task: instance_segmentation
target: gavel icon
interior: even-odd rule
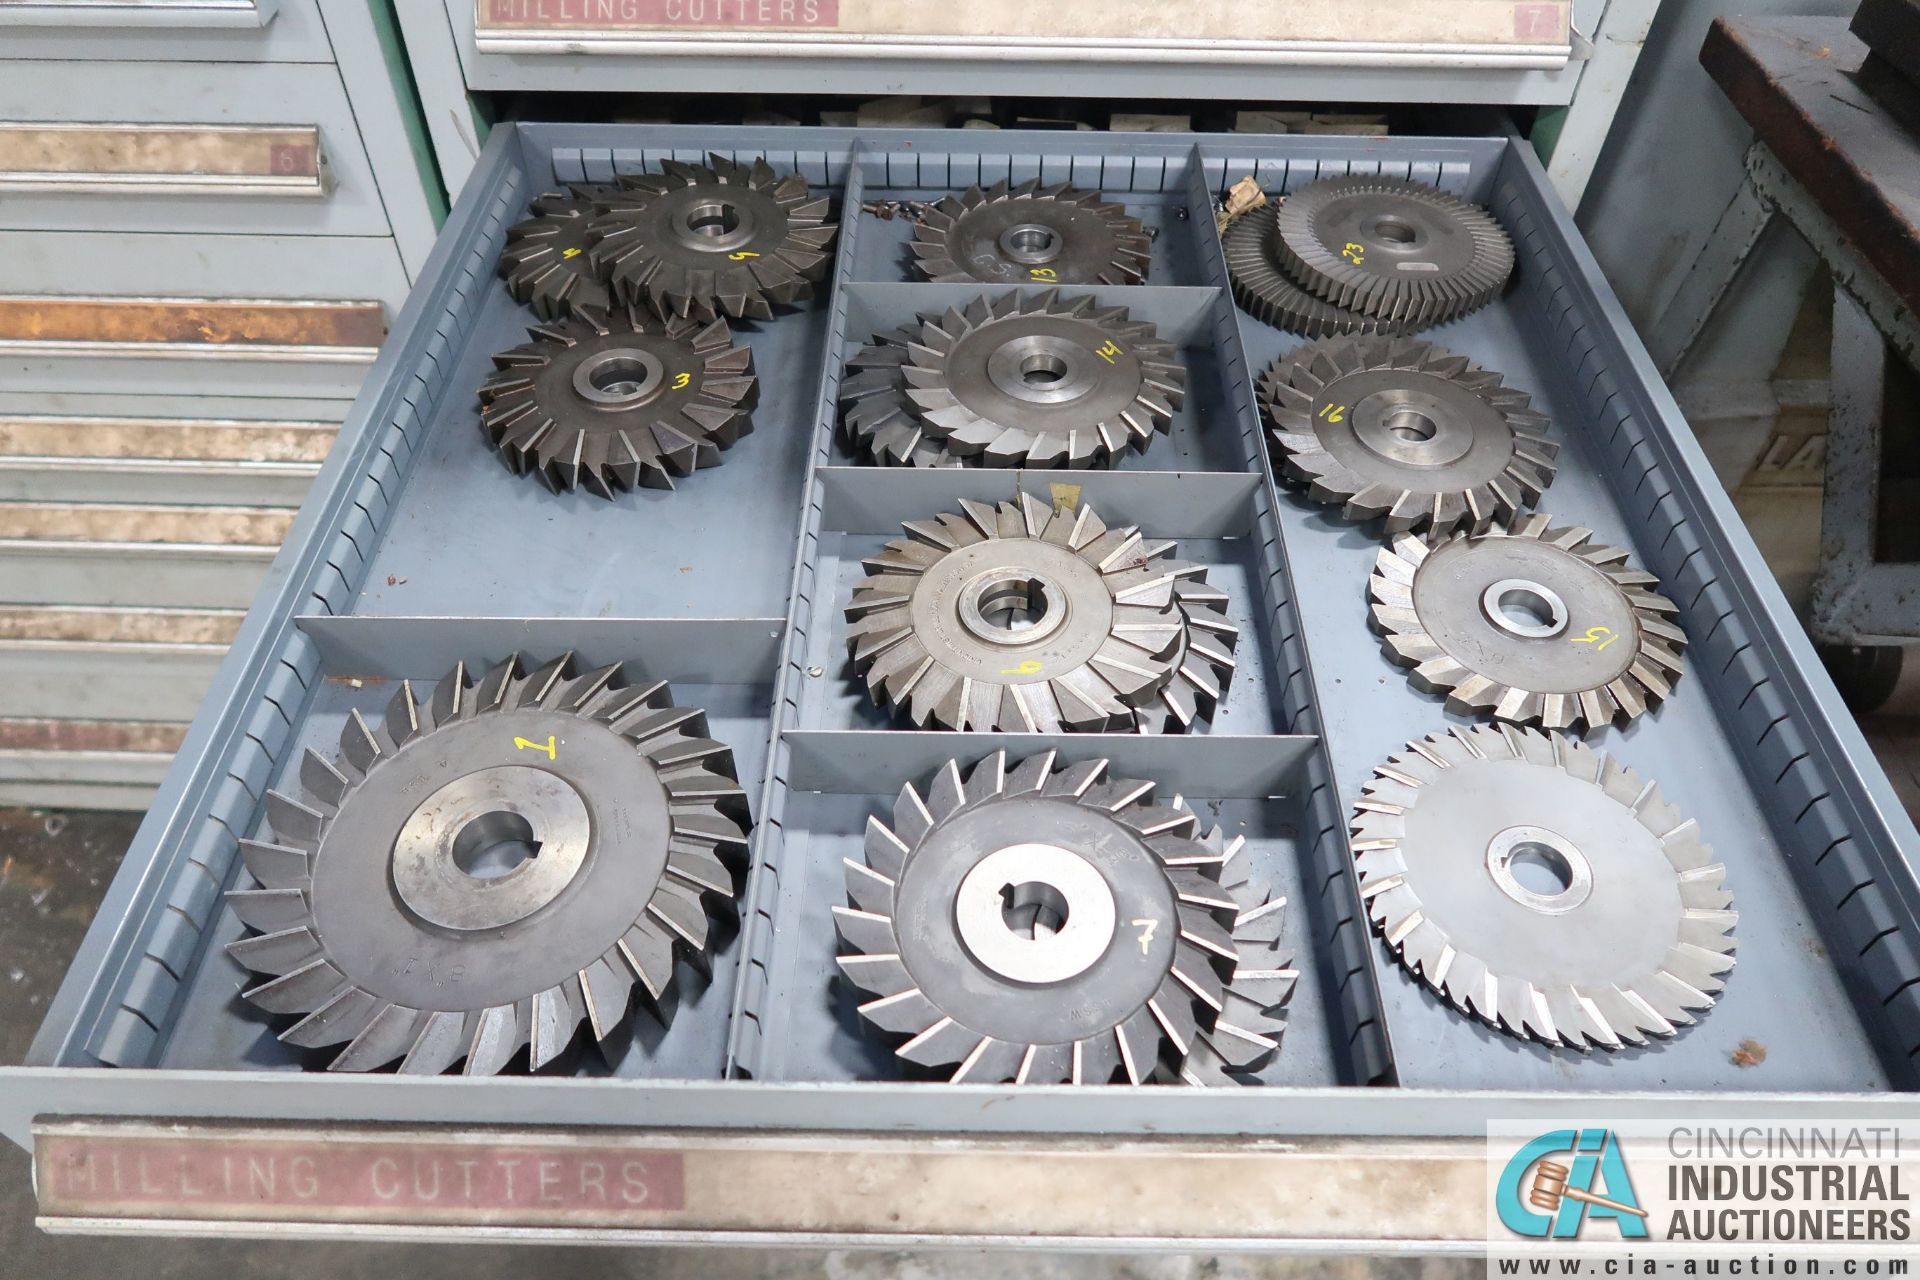
[[[1650,1216],[1645,1210],[1583,1190],[1566,1186],[1571,1172],[1568,1166],[1543,1160],[1537,1164],[1535,1178],[1528,1196],[1528,1202],[1533,1208],[1548,1213],[1556,1213],[1563,1199],[1571,1199],[1643,1218]]]

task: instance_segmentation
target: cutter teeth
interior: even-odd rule
[[[682,317],[662,321],[630,307],[597,312],[529,330],[533,341],[494,356],[496,371],[480,386],[481,424],[487,439],[512,473],[533,475],[556,493],[582,488],[604,499],[637,488],[672,488],[674,479],[720,463],[724,451],[752,430],[750,412],[759,395],[749,348],[734,346],[724,322],[704,324]]]
[[[1375,927],[1406,968],[1455,1008],[1513,1034],[1559,1047],[1614,1049],[1673,1034],[1713,1004],[1733,960],[1735,914],[1718,865],[1689,822],[1681,824],[1637,773],[1562,736],[1511,727],[1475,726],[1418,740],[1375,770],[1354,810],[1350,828],[1362,898]]]
[[[613,299],[607,283],[588,255],[587,225],[615,192],[612,187],[581,184],[564,191],[546,192],[534,198],[528,218],[508,228],[498,267],[514,300],[531,308],[542,320],[555,322],[581,311],[606,310]]]
[[[1407,331],[1406,324],[1337,306],[1303,289],[1287,276],[1278,253],[1275,223],[1279,205],[1273,202],[1240,216],[1224,233],[1223,245],[1235,302],[1244,310],[1265,323],[1312,339],[1342,335],[1395,334]]]
[[[1049,469],[1103,467],[1147,447],[1169,424],[1184,400],[1185,371],[1175,346],[1158,338],[1152,325],[1131,321],[1123,308],[1096,309],[1088,296],[1065,298],[1050,290],[1036,295],[1013,293],[980,297],[943,313],[922,315],[913,328],[880,333],[850,361],[840,397],[845,435],[851,448],[882,465],[1007,467]]]
[[[1104,760],[1059,767],[1048,753],[1011,763],[997,753],[968,769],[951,760],[937,772],[924,797],[911,784],[900,793],[893,827],[870,818],[867,861],[847,862],[848,908],[835,908],[842,974],[861,992],[861,1018],[893,1041],[899,1059],[956,1082],[1255,1084],[1278,1052],[1295,975],[1284,943],[1285,903],[1251,881],[1241,841],[1228,844],[1219,828],[1201,834],[1184,802],[1156,809],[1152,782],[1106,778]],[[1107,936],[1069,934],[1075,915]]]
[[[1004,179],[984,189],[977,184],[932,204],[914,228],[913,253],[917,269],[935,282],[960,282],[1134,285],[1143,282],[1148,271],[1152,243],[1141,222],[1096,192],[1061,184],[1044,187],[1034,178],[1014,186]]]
[[[1200,566],[1170,559],[1172,544],[1145,545],[1135,529],[1107,529],[1090,507],[1058,514],[1029,495],[1017,503],[968,505],[965,512],[907,524],[907,534],[864,562],[869,576],[856,585],[846,608],[848,650],[856,672],[877,704],[920,727],[1011,732],[1189,731],[1213,716],[1232,676],[1235,629]]]
[[[1504,288],[1516,262],[1511,239],[1487,210],[1422,182],[1369,176],[1320,180],[1289,194],[1274,214],[1274,248],[1288,277],[1305,291],[1333,305],[1413,331],[1456,319],[1487,304]]]
[[[1650,577],[1629,565],[1626,550],[1598,543],[1587,529],[1551,527],[1550,517],[1535,515],[1480,533],[1457,532],[1425,538],[1403,533],[1379,553],[1369,581],[1371,619],[1389,659],[1409,669],[1409,681],[1424,692],[1446,694],[1450,711],[1554,730],[1592,732],[1648,714],[1668,697],[1679,674],[1686,634],[1670,622],[1675,606],[1650,588]],[[1550,680],[1551,689],[1529,687]]]
[[[705,166],[663,160],[660,175],[624,175],[586,232],[589,255],[618,298],[648,306],[660,315],[709,322],[719,317],[769,320],[779,309],[808,301],[832,264],[830,248],[838,227],[828,221],[831,200],[813,195],[798,174],[781,175],[760,159],[746,167],[715,154]]]
[[[1546,420],[1530,410],[1528,396],[1502,384],[1499,376],[1424,341],[1341,336],[1307,345],[1276,361],[1260,378],[1256,394],[1267,419],[1275,470],[1317,502],[1341,507],[1344,518],[1358,522],[1384,518],[1386,531],[1480,529],[1516,518],[1553,480],[1557,446],[1546,437]]]
[[[605,1045],[623,1020],[636,984],[663,1019],[677,959],[700,962],[709,943],[708,905],[732,898],[734,875],[722,859],[744,842],[745,809],[727,748],[707,738],[700,712],[671,713],[663,685],[627,690],[617,665],[577,673],[570,656],[535,666],[514,656],[473,684],[463,663],[433,687],[402,682],[377,732],[354,714],[340,760],[308,759],[299,772],[325,808],[269,792],[268,815],[276,840],[242,841],[241,854],[257,886],[230,890],[231,906],[251,932],[228,947],[236,960],[269,978],[244,997],[272,1014],[302,1015],[280,1038],[301,1048],[336,1049],[329,1070],[366,1072],[398,1061],[401,1072],[494,1074],[520,1059],[535,1071],[560,1059],[583,1023]],[[315,900],[358,904],[344,915],[315,916]],[[625,809],[634,794],[665,795],[658,810]],[[519,849],[518,866],[498,867],[487,859]],[[623,812],[624,821],[596,831],[597,816]],[[634,868],[663,866],[650,882],[635,877]],[[342,766],[357,742],[367,748],[350,768]],[[381,960],[396,954],[414,958],[402,968]]]

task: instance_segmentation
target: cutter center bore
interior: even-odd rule
[[[1461,460],[1475,444],[1475,429],[1453,406],[1424,390],[1412,388],[1386,388],[1368,393],[1350,407],[1341,399],[1337,382],[1323,393],[1316,408],[1316,421],[1332,423],[1351,413],[1354,436],[1368,452],[1397,464],[1418,467],[1443,467]]]
[[[1494,626],[1512,636],[1533,639],[1557,637],[1568,629],[1569,611],[1564,599],[1552,588],[1542,583],[1524,579],[1508,578],[1491,583],[1482,593],[1481,606],[1483,614]]]
[[[650,351],[631,348],[618,348],[595,353],[580,362],[573,375],[573,387],[582,398],[594,404],[611,408],[627,408],[641,405],[657,397],[665,382],[666,370],[663,362]]]
[[[1096,388],[1104,371],[1113,369],[1083,344],[1051,334],[1031,334],[1006,340],[993,350],[986,361],[988,378],[997,389],[1016,400],[1035,405],[1059,404],[1080,398]]]
[[[487,880],[510,874],[531,858],[538,856],[540,846],[530,823],[520,813],[504,809],[485,812],[469,820],[458,830],[450,853],[456,866],[474,879]]]
[[[1036,984],[1059,983],[1078,976],[1098,961],[1112,943],[1118,922],[1114,893],[1094,864],[1067,848],[1043,843],[1021,843],[998,849],[977,862],[964,877],[955,898],[956,926],[965,949],[974,960],[1004,980]]]
[[[590,845],[591,823],[584,800],[568,781],[543,770],[524,766],[501,766],[469,773],[443,785],[418,806],[402,827],[393,847],[391,873],[394,889],[407,908],[424,921],[451,929],[467,931],[497,928],[525,918],[559,897],[583,866]]]
[[[1068,596],[1058,583],[1043,575],[1015,569],[994,569],[973,578],[961,589],[957,605],[960,622],[971,635],[990,644],[1007,646],[1032,644],[1052,634],[1065,624],[1069,610]]]
[[[1408,220],[1389,214],[1380,214],[1364,220],[1361,225],[1361,234],[1373,247],[1392,252],[1404,252],[1415,248],[1424,242],[1425,236],[1420,227]]]
[[[1519,825],[1497,832],[1486,847],[1486,867],[1496,886],[1514,903],[1542,914],[1555,915],[1568,913],[1583,904],[1593,891],[1593,865],[1579,849],[1564,837],[1546,828],[1532,825]]]
[[[1038,265],[1053,261],[1062,253],[1065,243],[1064,238],[1055,228],[1039,223],[1018,223],[1006,228],[998,238],[999,249],[1007,258],[1024,265]]]
[[[675,239],[685,246],[710,252],[734,249],[752,239],[755,229],[752,211],[729,199],[708,197],[694,200],[684,205],[669,224]]]

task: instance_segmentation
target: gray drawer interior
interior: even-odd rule
[[[291,784],[301,747],[332,742],[348,709],[381,710],[397,678],[435,679],[453,664],[574,648],[588,663],[627,659],[709,713],[754,800],[753,870],[739,915],[708,977],[685,972],[677,1016],[607,1067],[583,1053],[572,1070],[749,1089],[794,1128],[845,1124],[846,1107],[814,1111],[795,1084],[904,1080],[889,1050],[862,1034],[851,994],[835,976],[830,914],[867,817],[947,758],[1056,749],[1066,761],[1103,756],[1222,821],[1291,901],[1288,934],[1301,974],[1284,1049],[1234,1115],[1242,1132],[1282,1131],[1295,1089],[1332,1086],[1552,1092],[1874,1092],[1911,1087],[1920,1023],[1912,831],[1530,154],[1512,139],[1259,138],[523,125],[498,129],[41,1030],[32,1065],[122,1067],[89,1095],[94,1112],[166,1113],[148,1069],[266,1073],[277,1087],[248,1094],[252,1114],[302,1113],[300,1064],[237,994],[247,978],[221,947],[240,931],[218,894],[241,875],[233,841],[256,831],[265,787]],[[1540,509],[1631,549],[1678,604],[1691,643],[1674,697],[1653,716],[1596,737],[1702,824],[1740,910],[1738,963],[1718,1006],[1672,1040],[1607,1055],[1548,1050],[1467,1020],[1415,985],[1365,924],[1346,842],[1346,811],[1374,766],[1407,741],[1464,721],[1409,686],[1366,627],[1365,580],[1379,542],[1271,480],[1252,380],[1297,340],[1236,311],[1209,208],[1214,194],[1249,172],[1272,192],[1348,171],[1420,177],[1494,208],[1517,242],[1517,283],[1496,306],[1423,335],[1504,374],[1553,418],[1562,466]],[[762,390],[753,428],[719,468],[614,502],[547,492],[506,472],[482,444],[473,395],[493,352],[515,344],[527,322],[492,269],[505,227],[556,180],[600,180],[711,151],[797,169],[835,192],[841,229],[831,287],[808,309],[736,331],[752,345]],[[1213,722],[1186,737],[946,734],[894,729],[849,677],[841,610],[861,559],[909,519],[1025,490],[1172,538],[1232,596],[1239,668]],[[1167,436],[1110,472],[904,471],[856,465],[836,436],[842,361],[874,333],[987,290],[911,282],[904,223],[860,211],[865,201],[933,198],[971,182],[1031,176],[1101,188],[1158,230],[1149,284],[1087,291],[1155,323],[1187,360],[1189,393]],[[581,1118],[536,1082],[502,1077],[475,1086],[524,1100],[515,1119],[566,1124]],[[917,1085],[924,1124],[966,1130],[980,1088]],[[341,1120],[385,1114],[398,1081],[374,1077],[326,1094]],[[1126,1122],[1173,1129],[1198,1111],[1154,1089],[1127,1094]],[[452,1093],[414,1091],[417,1119],[460,1118]],[[1327,1113],[1329,1131],[1368,1131],[1364,1108]],[[1075,1108],[1058,1123],[1102,1127],[1099,1108]],[[1744,1040],[1767,1048],[1763,1066],[1734,1065]]]

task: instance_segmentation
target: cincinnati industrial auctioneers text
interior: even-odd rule
[[[1666,1233],[1669,1240],[1828,1241],[1901,1244],[1912,1239],[1910,1193],[1902,1178],[1900,1132],[1894,1128],[1849,1128],[1748,1126],[1737,1128],[1676,1128],[1668,1136],[1667,1198],[1674,1205]]]

